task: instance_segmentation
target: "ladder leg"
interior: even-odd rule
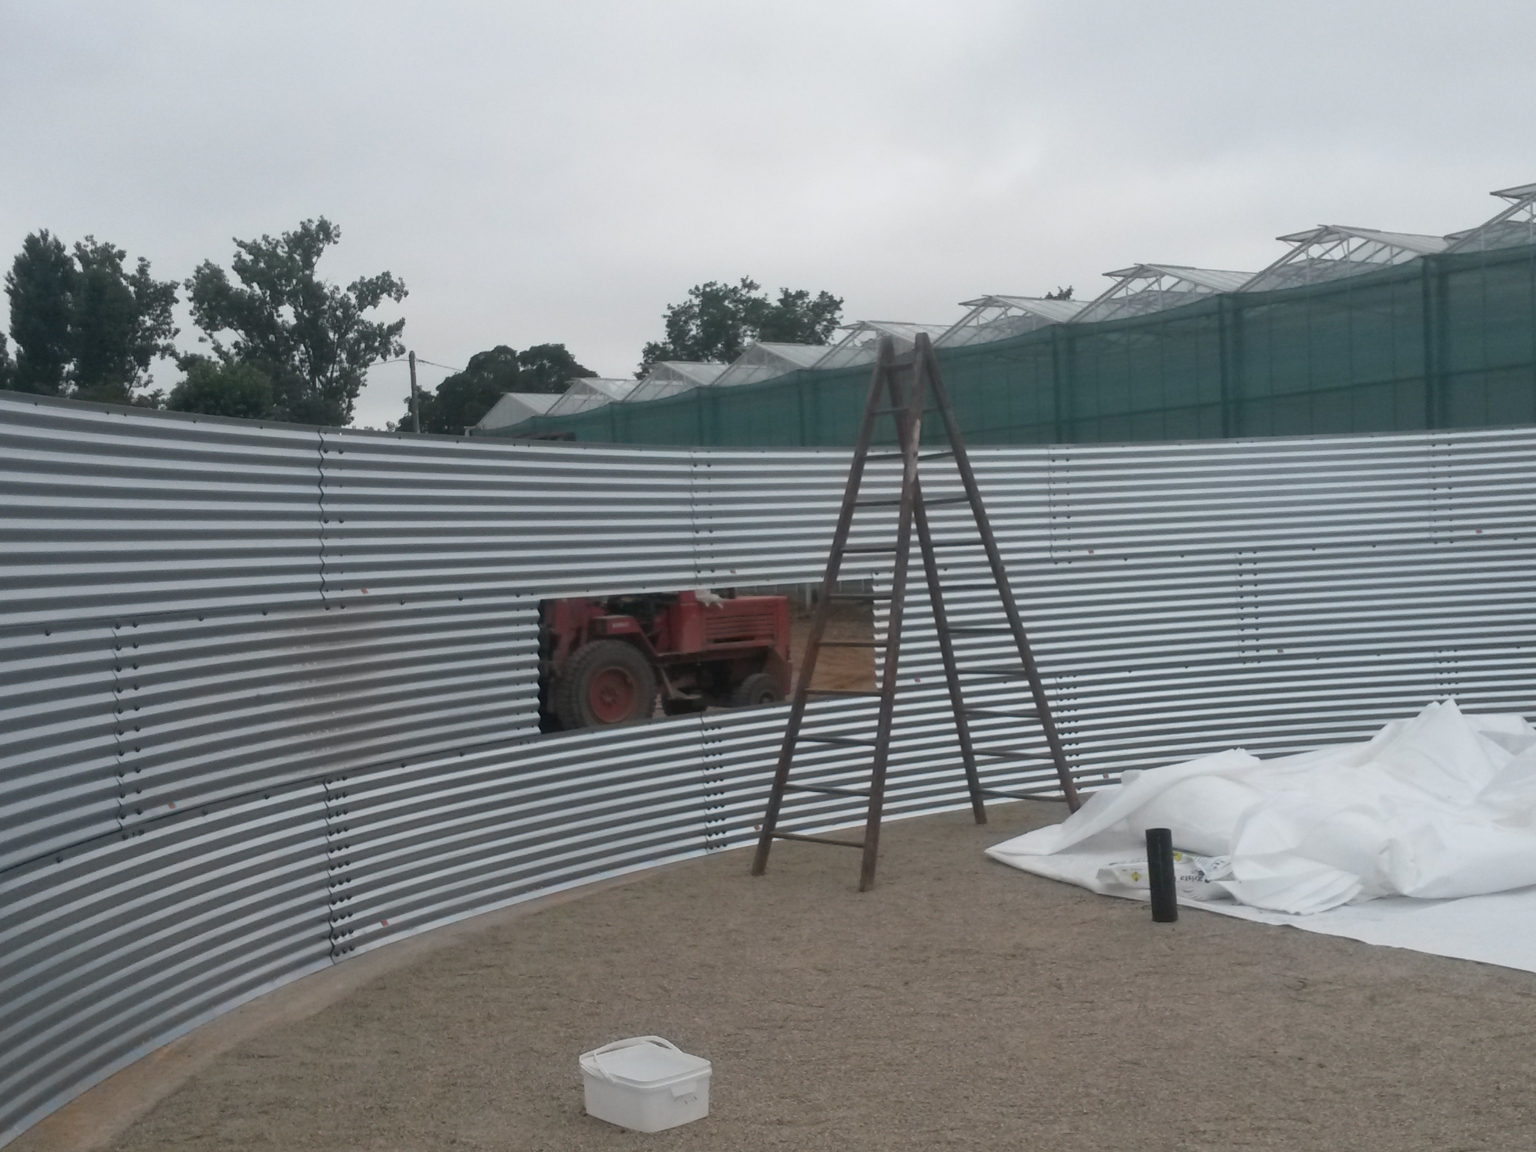
[[[943,664],[974,817],[977,824],[988,823],[959,677],[959,673],[943,599],[939,572],[919,482],[914,508],[915,523],[921,551],[931,606]]]
[[[810,688],[849,534],[873,433],[875,410],[879,407],[881,391],[892,371],[893,350],[882,340],[870,386],[823,580],[821,595],[799,671],[789,716],[751,869],[752,876],[762,875],[765,871],[799,732],[802,725]]]
[[[930,381],[936,406],[944,424],[953,453],[955,464],[965,489],[1000,597],[1005,615],[1016,644],[1065,799],[1071,811],[1076,811],[1082,804],[1049,705],[1010,586],[1007,575],[959,430],[931,343],[926,334],[919,333],[913,354],[927,366],[925,374]]]
[[[874,885],[897,683],[912,527],[918,487],[918,457],[921,439],[922,386],[920,374],[914,371],[908,397],[901,396],[895,371],[886,376],[892,410],[896,411],[897,435],[903,459],[903,471],[889,613],[876,736],[871,766],[870,793],[866,821],[859,891],[868,891]]]

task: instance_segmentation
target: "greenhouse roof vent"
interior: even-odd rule
[[[534,393],[506,392],[474,427],[483,431],[514,426],[534,417],[545,414],[560,397],[550,393]]]
[[[935,340],[935,346],[956,347],[991,342],[1073,320],[1088,306],[1088,302],[1079,300],[998,295],[989,295],[962,302],[962,306],[969,309],[965,316]]]
[[[911,350],[918,333],[926,333],[935,340],[949,329],[950,325],[868,320],[844,326],[845,336],[829,349],[822,349],[823,354],[814,365],[818,369],[834,369],[874,362],[880,337],[891,336],[898,354]]]
[[[623,403],[635,403],[675,395],[714,384],[727,369],[727,365],[717,362],[666,361],[657,363],[624,399]]]
[[[1293,246],[1290,250],[1244,285],[1243,291],[1263,291],[1323,282],[1405,262],[1445,250],[1448,242],[1441,236],[1391,232],[1340,225],[1325,225],[1277,238]]]
[[[1162,264],[1139,264],[1128,268],[1104,273],[1117,281],[1112,287],[1091,302],[1074,318],[1076,322],[1094,322],[1152,313],[1177,306],[1205,296],[1236,290],[1252,278],[1253,273]]]
[[[568,416],[591,410],[625,398],[636,386],[637,381],[627,378],[607,378],[589,377],[573,380],[567,389],[548,411],[547,416]]]
[[[766,342],[757,342],[751,345],[714,380],[713,387],[726,387],[759,382],[814,365],[825,351],[825,346],[818,345]]]
[[[1450,251],[1484,251],[1536,243],[1536,183],[1494,191],[1491,195],[1511,202],[1509,206],[1478,227],[1446,237],[1451,241]]]

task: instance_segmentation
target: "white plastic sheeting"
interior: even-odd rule
[[[1459,955],[1536,971],[1536,932],[1511,939],[1505,928],[1511,911],[1536,911],[1536,731],[1518,715],[1466,715],[1449,700],[1430,704],[1412,719],[1391,721],[1373,739],[1262,761],[1237,748],[1153,770],[1126,772],[1120,784],[1097,792],[1062,824],[1036,830],[986,850],[990,857],[1012,866],[1112,895],[1145,896],[1146,887],[1136,863],[1145,861],[1145,831],[1167,826],[1181,855],[1182,897],[1198,890],[1202,907],[1440,954]],[[1508,893],[1459,910],[1446,905]]]

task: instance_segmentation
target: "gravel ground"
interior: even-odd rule
[[[819,654],[813,686],[820,689],[873,690],[876,686],[874,651],[868,648],[825,647]],[[837,603],[829,617],[824,639],[831,641],[867,641],[873,639],[873,616],[868,604]],[[797,610],[792,612],[791,629],[792,666],[797,670],[806,650],[813,619]]]
[[[198,1149],[366,1150],[855,1149],[1161,1150],[1166,1149],[1508,1149],[1536,1147],[1528,1076],[1536,1053],[1536,976],[1189,911],[1176,925],[1153,925],[1145,905],[1099,897],[986,861],[981,847],[1063,815],[1057,805],[1001,807],[984,829],[959,812],[886,826],[878,889],[857,894],[857,853],[811,845],[779,844],[767,878],[750,879],[743,851],[692,862],[483,929],[369,982],[308,1019],[278,1023],[208,1064],[109,1145],[122,1152]],[[657,1137],[627,1133],[584,1115],[576,1054],[619,1037],[656,1032],[715,1062],[710,1117]]]

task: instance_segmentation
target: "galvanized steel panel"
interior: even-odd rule
[[[0,1112],[10,1136],[91,1084],[214,1014],[327,962],[324,802],[320,788],[305,783],[239,802],[189,809],[137,829],[85,842],[0,874],[0,1001],[7,1007],[0,1024]]]
[[[357,950],[559,887],[752,842],[783,729],[782,705],[684,716],[589,733],[536,736],[537,602],[548,596],[817,581],[847,473],[847,453],[631,449],[292,429],[0,396],[0,540],[0,830],[0,1140],[129,1059],[245,997]],[[1137,768],[1238,744],[1265,755],[1353,737],[1448,693],[1475,710],[1533,711],[1536,602],[1530,584],[1536,432],[1477,433],[1096,447],[981,449],[972,455],[1069,752],[1087,789]],[[914,555],[887,811],[896,816],[963,803],[962,778],[931,619]],[[1005,713],[1029,706],[1023,681],[986,673],[1014,659],[965,509],[938,504],[931,514],[971,699]],[[859,787],[875,722],[868,699],[813,704],[801,764],[807,781]],[[1027,754],[983,760],[988,785],[1023,794],[1051,793],[1055,776],[1036,729],[995,716],[975,721],[978,744]],[[784,810],[787,828],[831,828],[862,819],[858,800],[797,793]],[[890,553],[860,552],[843,573],[889,586]],[[895,509],[887,503],[860,519],[856,544],[888,542]],[[890,460],[872,465],[866,498],[891,500],[899,477]],[[953,469],[934,462],[923,474],[930,499],[959,493]]]

